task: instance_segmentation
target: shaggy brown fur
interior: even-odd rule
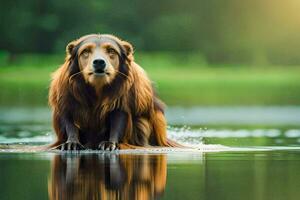
[[[57,136],[57,141],[50,146],[52,147],[64,150],[69,150],[85,148],[97,149],[98,148],[107,150],[155,146],[181,146],[176,143],[167,139],[166,132],[166,121],[164,115],[164,105],[155,94],[151,82],[142,68],[134,62],[133,51],[131,44],[111,35],[103,35],[93,34],[82,37],[70,43],[67,47],[67,53],[65,63],[54,73],[49,93],[49,103],[53,111],[53,126]],[[104,57],[108,63],[110,71],[102,76],[96,76],[93,70],[89,63],[97,55]],[[87,53],[85,48],[89,48]]]

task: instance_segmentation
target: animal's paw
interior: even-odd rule
[[[119,146],[117,142],[106,141],[103,141],[98,145],[98,149],[101,150],[109,150],[107,151],[118,150],[119,148]]]
[[[61,144],[53,148],[53,149],[57,149],[62,151],[66,151],[79,150],[85,149],[85,148],[80,142],[76,141],[68,141],[66,142]]]

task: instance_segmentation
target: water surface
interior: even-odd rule
[[[300,150],[290,150],[288,151],[268,151],[205,153],[201,154],[187,153],[183,155],[165,154],[120,154],[66,154],[44,153],[26,154],[22,153],[14,154],[0,153],[1,182],[0,187],[1,199],[208,199],[258,199],[276,199],[298,199],[300,192],[300,175],[299,171],[300,161]]]
[[[170,138],[194,148],[193,150],[168,149],[159,149],[139,151],[127,151],[111,152],[89,151],[78,153],[28,151],[28,147],[43,145],[52,142],[54,138],[50,123],[50,111],[46,108],[0,108],[1,113],[0,120],[0,199],[10,199],[14,200],[23,199],[183,199],[205,199],[209,200],[224,199],[290,200],[299,199],[300,193],[300,129],[297,123],[298,110],[291,113],[287,110],[291,108],[275,109],[272,117],[272,109],[268,108],[270,113],[262,115],[260,119],[265,119],[265,126],[247,126],[255,123],[249,117],[241,117],[240,123],[234,120],[236,116],[233,111],[228,108],[220,111],[216,118],[222,126],[210,127],[211,113],[216,111],[196,108],[186,112],[179,111],[175,112],[177,108],[169,111],[168,117],[169,121],[173,121],[173,125],[168,128],[168,134]],[[183,123],[193,115],[188,114],[197,110],[194,121],[190,120],[188,124],[196,123],[194,127],[176,125]],[[206,125],[196,122],[202,120],[207,122]],[[282,123],[276,124],[279,119],[284,120]],[[171,119],[170,114],[176,116]],[[239,112],[245,112],[244,108]],[[177,117],[185,115],[185,118]]]

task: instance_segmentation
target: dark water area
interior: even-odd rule
[[[300,150],[228,152],[161,154],[117,154],[113,153],[93,154],[26,153],[0,153],[0,189],[1,199],[93,199],[204,199],[208,200],[225,199],[289,200],[298,199],[300,194],[300,174],[299,170],[300,162]]]
[[[167,150],[159,149],[146,151],[90,152],[53,152],[29,151],[28,148],[50,143],[54,140],[49,109],[45,108],[0,108],[0,200],[37,199],[163,199],[195,199],[214,200],[218,199],[293,200],[299,199],[300,193],[300,127],[298,123],[299,109],[288,108],[267,108],[263,110],[250,108],[226,109],[207,108],[183,109],[178,108],[168,111],[167,116],[172,125],[168,128],[168,136],[172,139],[195,149],[191,150]],[[257,117],[244,116],[248,111]],[[183,126],[179,124],[189,124],[197,126]],[[220,126],[216,126],[213,116],[216,120]],[[205,121],[206,126],[198,122]],[[252,126],[260,122],[258,126]]]

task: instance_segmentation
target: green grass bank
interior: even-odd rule
[[[136,54],[136,60],[147,72],[153,81],[161,98],[169,105],[191,106],[196,105],[208,106],[245,105],[300,105],[300,66],[287,66],[235,65],[210,65],[204,62],[201,57],[195,54],[187,56],[179,54],[153,53],[149,54]],[[47,105],[47,99],[48,87],[50,80],[50,75],[64,60],[64,54],[60,55],[20,55],[13,61],[8,63],[3,61],[0,64],[0,106],[12,105],[21,106]]]

